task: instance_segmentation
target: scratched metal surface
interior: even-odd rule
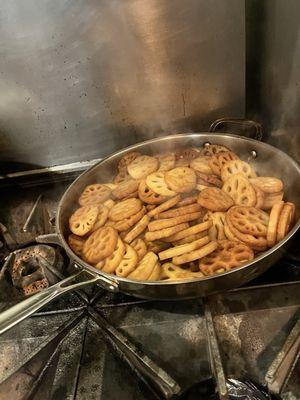
[[[299,281],[295,283],[270,287],[262,287],[237,290],[211,297],[209,303],[213,316],[213,320],[218,340],[225,372],[228,377],[244,378],[245,376],[264,385],[264,377],[269,367],[284,343],[299,313],[300,307],[300,285]],[[282,395],[283,399],[290,400],[300,400],[300,382],[299,378],[300,364],[299,361]]]
[[[206,130],[214,119],[226,115],[243,116],[245,91],[245,0],[237,0],[116,0],[1,0],[0,49],[0,161],[20,163],[14,165],[14,169],[30,168],[34,165],[48,166],[101,157],[127,145],[165,133]]]

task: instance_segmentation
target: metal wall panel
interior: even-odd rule
[[[245,3],[239,0],[21,0],[0,1],[0,160],[47,166],[100,157],[129,144],[164,133],[207,129],[211,121],[224,115],[243,116],[245,92]]]
[[[268,141],[276,146],[289,153],[300,163],[300,26],[299,20],[300,14],[300,0],[247,0],[247,14],[248,18],[247,29],[247,105],[249,116],[259,120],[264,124]]]

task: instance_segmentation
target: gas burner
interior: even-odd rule
[[[1,271],[0,280],[0,286],[5,286],[6,290],[1,292],[6,295],[10,301],[13,298],[18,300],[25,296],[27,296],[37,292],[55,283],[63,277],[65,272],[66,268],[63,256],[59,249],[46,245],[39,244],[14,251],[8,258]]]

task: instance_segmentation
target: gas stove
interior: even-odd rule
[[[300,306],[300,253],[297,237],[291,248],[281,261],[262,276],[245,287],[205,299],[176,302],[164,302],[141,300],[120,294],[110,294],[96,285],[65,294],[7,332],[0,336],[0,399],[28,400],[65,399],[83,400],[106,399],[153,399],[153,394],[111,348],[103,331],[90,316],[90,309],[104,317],[109,323],[120,331],[170,374],[183,387],[187,387],[198,381],[209,379],[213,374],[219,385],[220,376],[230,377],[247,376],[263,384],[269,367],[289,333],[289,321]],[[2,191],[2,206],[0,212],[0,312],[27,296],[51,285],[74,272],[74,266],[60,247],[35,243],[37,235],[54,233],[55,210],[61,195],[80,171],[59,174],[50,172],[41,176],[20,176],[5,180]],[[283,390],[282,397],[288,399],[300,399],[299,361]],[[208,345],[207,332],[209,325],[215,334],[217,350]],[[220,363],[215,363],[214,357],[220,357]]]

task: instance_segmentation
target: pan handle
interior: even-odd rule
[[[99,281],[107,289],[113,291],[118,291],[118,284],[104,277],[84,271],[81,271],[41,291],[13,306],[0,314],[0,335],[25,319],[57,297],[69,291],[74,290],[86,285],[95,283]]]
[[[241,118],[233,118],[225,117],[216,120],[210,125],[209,132],[224,132],[231,131],[230,126],[236,130],[238,128],[240,134],[257,140],[261,141],[263,137],[263,129],[261,124],[255,121]]]

